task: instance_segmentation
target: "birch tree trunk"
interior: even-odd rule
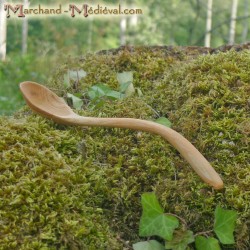
[[[206,25],[205,42],[205,47],[210,47],[211,41],[211,36],[212,20],[212,10],[213,0],[208,0],[207,3],[207,14]]]
[[[28,18],[26,17],[24,17],[22,24],[22,53],[23,55],[27,53],[27,47],[28,31]],[[24,8],[28,8],[29,3],[28,0],[24,0]]]
[[[127,24],[127,20],[125,16],[122,16],[120,22],[120,45],[125,45],[126,43],[126,34]],[[120,4],[122,7],[123,0],[120,0]]]
[[[249,26],[249,18],[246,18],[245,20],[243,24],[242,38],[242,42],[245,43],[247,39],[247,37]],[[249,15],[249,0],[245,0],[244,5],[244,10],[245,8],[244,15],[246,17]]]
[[[127,22],[126,17],[122,17],[120,23],[120,43],[121,45],[125,45],[126,43],[126,32]]]
[[[238,0],[232,0],[232,5],[231,14],[230,23],[229,40],[229,45],[233,45],[235,41],[235,36],[236,20],[237,14]]]
[[[91,51],[92,49],[92,44],[93,30],[93,21],[94,23],[93,17],[90,17],[89,21],[89,25],[88,29],[89,27],[88,34],[88,50]]]
[[[4,61],[6,57],[6,48],[7,30],[7,21],[6,14],[4,10],[4,5],[6,2],[6,0],[1,0],[0,3],[0,60]]]

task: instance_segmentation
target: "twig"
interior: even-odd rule
[[[195,237],[199,235],[203,235],[207,236],[213,232],[213,230],[208,230],[210,231],[206,231],[197,233],[194,235]]]
[[[175,214],[169,213],[165,213],[165,215],[169,215],[173,216],[177,218],[184,224],[187,229],[188,227],[187,222],[182,218],[178,216]]]

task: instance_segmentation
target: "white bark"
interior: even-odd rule
[[[4,9],[4,5],[6,2],[6,0],[1,0],[0,3],[0,60],[5,60],[6,56],[6,48],[7,30],[7,22],[6,13]]]
[[[207,3],[207,14],[206,25],[205,42],[205,47],[210,47],[211,41],[211,36],[212,20],[212,10],[213,0],[208,0]]]
[[[24,17],[22,25],[22,53],[23,55],[27,53],[27,47],[28,31],[28,18],[26,17]],[[24,0],[23,3],[24,1],[24,8],[28,8],[29,3],[28,0]]]
[[[126,34],[127,24],[127,20],[125,16],[122,16],[120,22],[120,45],[125,45],[126,43]],[[122,7],[123,0],[120,0],[120,4]]]
[[[231,14],[230,23],[229,40],[229,44],[232,45],[234,44],[235,40],[235,34],[236,22],[237,14],[238,0],[232,0],[232,5]]]
[[[89,19],[89,23],[88,38],[88,50],[91,51],[92,49],[92,45],[93,31],[93,23],[94,21],[92,17],[90,17]]]
[[[126,17],[122,17],[120,23],[120,43],[121,45],[125,45],[126,43],[126,32],[127,22]]]
[[[242,38],[242,42],[245,43],[247,39],[248,32],[249,26],[249,18],[246,18],[245,20],[243,26]],[[246,17],[249,15],[249,0],[245,0],[244,5],[244,10],[245,8],[244,15]]]
[[[132,15],[129,20],[130,27],[131,26],[132,26],[136,27],[138,23],[138,16],[136,15]]]

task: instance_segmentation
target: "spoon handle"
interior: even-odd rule
[[[149,132],[155,134],[162,136],[166,140],[174,147],[178,150],[183,157],[191,165],[194,170],[201,178],[205,182],[209,184],[215,188],[215,189],[219,189],[223,188],[223,182],[218,174],[214,169],[199,151],[185,138],[180,134],[174,130],[163,125],[153,122],[139,119],[127,118],[102,118],[86,117],[76,116],[78,117],[73,117],[67,120],[71,124],[85,126],[97,126],[123,128]]]

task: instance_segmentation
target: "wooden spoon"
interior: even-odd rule
[[[37,83],[27,81],[20,84],[21,91],[27,103],[33,111],[58,123],[69,125],[92,126],[114,127],[119,128],[128,128],[130,129],[144,131],[160,135],[176,148],[192,167],[197,174],[207,183],[214,187],[215,189],[219,189],[223,188],[223,182],[218,174],[198,150],[186,139],[182,135],[171,129],[160,124],[151,121],[129,118],[105,118],[85,117],[77,115],[66,103],[65,101],[47,88]]]

